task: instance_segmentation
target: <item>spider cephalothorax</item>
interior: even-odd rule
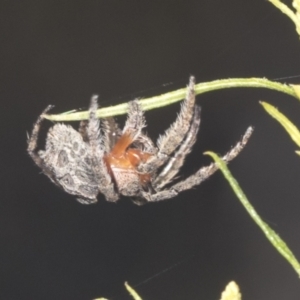
[[[217,169],[217,165],[213,163],[200,169],[189,177],[166,188],[171,183],[183,164],[186,156],[190,151],[195,142],[200,122],[200,109],[195,103],[194,78],[191,76],[186,98],[182,104],[181,110],[177,118],[164,135],[160,136],[155,147],[151,139],[141,131],[145,126],[144,114],[137,99],[128,103],[128,118],[122,131],[112,118],[102,119],[100,127],[100,120],[96,117],[97,103],[97,96],[92,96],[89,120],[80,122],[79,132],[67,125],[57,124],[50,129],[47,136],[45,150],[37,151],[37,139],[43,116],[52,106],[47,107],[35,124],[31,135],[28,141],[28,152],[34,161],[51,180],[67,192],[76,196],[78,201],[84,204],[89,204],[97,202],[97,194],[102,193],[108,201],[116,202],[121,195],[132,197],[136,203],[151,202],[172,198],[180,192],[194,187],[213,174]],[[246,144],[252,132],[252,128],[249,128],[243,137],[223,158],[226,163],[236,157]]]

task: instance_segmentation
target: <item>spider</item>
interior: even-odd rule
[[[50,179],[54,183],[70,194],[75,195],[78,201],[83,204],[91,204],[97,202],[97,194],[102,193],[107,201],[116,202],[121,195],[131,197],[136,204],[141,204],[169,199],[175,197],[178,193],[192,188],[211,176],[218,168],[215,163],[201,168],[195,173],[187,178],[171,184],[182,166],[187,155],[195,143],[200,123],[200,107],[195,104],[194,77],[191,77],[187,90],[187,94],[177,118],[167,131],[158,138],[157,147],[142,129],[146,126],[142,108],[137,100],[128,103],[128,116],[122,131],[112,117],[101,120],[96,117],[97,103],[97,96],[92,96],[89,112],[89,121],[81,121],[78,132],[69,125],[61,124],[55,124],[47,133],[45,150],[37,151],[37,140],[43,117],[53,106],[48,106],[39,117],[28,140],[28,152],[34,161]],[[223,158],[226,163],[235,158],[245,146],[253,130],[250,126],[243,137]]]

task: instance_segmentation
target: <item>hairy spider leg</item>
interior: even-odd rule
[[[209,177],[216,171],[218,170],[218,167],[216,163],[212,163],[208,166],[200,168],[196,173],[195,173],[186,179],[176,184],[171,188],[173,188],[179,192],[193,187],[196,185],[198,185],[203,181]],[[246,145],[253,132],[253,127],[248,127],[245,133],[240,141],[229,151],[222,157],[222,160],[227,163],[234,159],[243,149]]]
[[[200,120],[200,107],[196,105],[194,111],[193,119],[188,132],[183,142],[180,146],[175,152],[169,160],[162,170],[153,181],[153,185],[154,189],[158,191],[162,189],[163,187],[171,182],[177,174],[184,163],[186,156],[190,153],[192,148],[196,141],[198,130],[199,132]]]
[[[138,166],[138,171],[142,173],[150,173],[154,171],[165,163],[183,141],[190,127],[194,112],[195,100],[195,92],[194,88],[195,84],[195,77],[191,76],[187,92],[186,98],[182,103],[180,112],[177,118],[173,124],[166,131],[164,135],[160,136],[157,142],[158,150],[159,148],[157,155],[152,157],[147,163]]]
[[[91,147],[92,156],[92,160],[93,170],[97,178],[98,185],[100,192],[104,194],[107,200],[113,202],[117,201],[119,199],[119,195],[115,190],[113,182],[108,170],[106,164],[104,160],[105,151],[103,143],[101,142],[100,127],[100,122],[96,115],[96,113],[98,106],[97,99],[98,101],[98,96],[94,95],[91,100],[89,121],[87,130],[89,142]]]
[[[109,118],[103,118],[101,124],[100,123],[102,135],[104,148],[106,153],[110,152],[112,148],[118,139],[122,134],[122,132],[118,125],[112,117],[107,117]],[[83,138],[84,141],[88,143],[89,141],[87,130],[88,126],[88,120],[82,120],[80,123],[79,128],[79,132]]]
[[[208,166],[200,168],[197,172],[192,175],[184,180],[177,183],[170,187],[169,189],[160,191],[155,194],[150,194],[142,191],[142,196],[149,202],[155,202],[164,200],[169,199],[175,197],[179,193],[186,190],[190,189],[195,186],[198,185],[218,170],[218,167],[216,163],[212,163]],[[240,141],[228,152],[221,158],[227,163],[235,158],[243,149],[247,143],[250,137],[253,132],[253,128],[249,127]]]
[[[119,127],[117,123],[112,116],[108,118],[104,118],[101,123],[101,129],[103,133],[103,140],[105,152],[108,153],[110,152],[122,134],[122,130]]]
[[[138,100],[133,100],[128,103],[128,114],[126,122],[123,130],[123,134],[129,134],[132,136],[132,140],[135,141],[141,133],[142,129],[146,126],[146,124],[143,111],[140,106]]]
[[[146,135],[142,133],[141,133],[133,144],[133,148],[135,148],[142,149],[143,151],[154,155],[155,154],[157,153],[157,149],[151,139]]]
[[[81,120],[79,126],[78,131],[82,137],[84,142],[88,143],[89,140],[87,131],[88,125],[88,120]]]
[[[33,127],[32,133],[31,134],[29,138],[28,136],[28,145],[27,149],[28,153],[31,157],[37,166],[41,168],[44,174],[48,176],[56,185],[57,183],[51,171],[45,164],[42,158],[38,155],[37,150],[37,146],[38,136],[42,121],[44,120],[44,116],[49,110],[53,108],[53,107],[54,106],[50,105],[46,107],[46,108],[38,118]]]

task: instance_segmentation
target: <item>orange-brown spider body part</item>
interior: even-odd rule
[[[146,163],[148,159],[153,155],[140,149],[130,147],[134,141],[133,137],[129,134],[125,133],[119,139],[114,146],[110,153],[105,156],[104,159],[109,171],[112,175],[116,183],[118,189],[121,194],[128,196],[134,196],[141,186],[146,187],[150,183],[151,179],[151,173],[146,173],[142,174],[137,171],[137,166],[142,163]],[[127,187],[130,182],[130,188]]]

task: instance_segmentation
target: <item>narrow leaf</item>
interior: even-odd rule
[[[255,222],[261,229],[267,238],[271,243],[284,258],[291,264],[294,269],[300,277],[300,265],[294,255],[283,240],[282,240],[278,234],[269,227],[269,225],[264,222],[255,210],[240,187],[236,179],[233,177],[224,161],[216,154],[213,152],[205,152],[204,154],[210,155],[214,160],[217,164],[226,179],[229,183],[234,192],[240,201],[251,217]]]
[[[260,103],[266,111],[282,125],[288,133],[294,142],[300,147],[300,132],[296,126],[283,114],[276,108],[270,104],[266,102],[260,101]]]

